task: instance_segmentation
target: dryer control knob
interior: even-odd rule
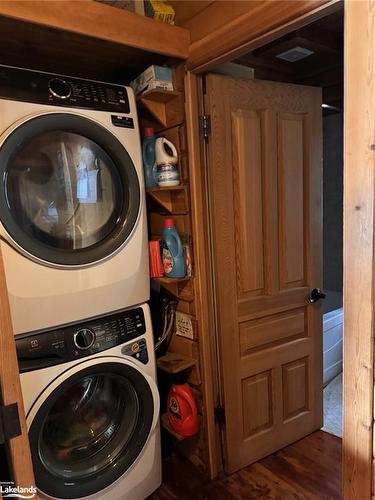
[[[52,95],[58,98],[64,99],[68,99],[70,97],[71,93],[71,88],[69,84],[65,81],[62,79],[58,78],[54,78],[49,81],[48,86],[49,89]]]
[[[90,348],[94,344],[95,340],[95,333],[91,330],[87,328],[84,328],[75,333],[74,338],[74,343],[77,348],[81,350],[86,350]]]

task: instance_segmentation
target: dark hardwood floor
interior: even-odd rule
[[[150,498],[150,500],[165,500],[180,499],[203,500],[210,499],[221,500],[244,499],[273,499],[278,500],[301,499],[318,499],[322,500],[341,499],[341,439],[321,431],[317,431],[309,436],[270,456],[229,476],[223,475],[214,481],[209,481],[202,476],[193,465],[172,456],[164,461],[163,484]]]

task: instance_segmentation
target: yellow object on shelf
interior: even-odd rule
[[[174,24],[175,12],[172,6],[163,1],[159,0],[145,0],[145,12],[146,16],[150,17],[156,20],[169,24]]]

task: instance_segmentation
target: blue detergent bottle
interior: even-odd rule
[[[166,277],[175,278],[181,278],[185,277],[186,272],[183,246],[175,226],[174,218],[166,218],[164,222],[164,227],[162,235],[162,258],[165,275]]]
[[[144,128],[144,138],[142,148],[142,153],[145,183],[146,188],[157,187],[156,174],[156,166],[155,143],[157,138],[154,133],[154,129],[150,127]]]

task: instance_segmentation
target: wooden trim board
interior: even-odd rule
[[[50,0],[46,1],[34,0],[1,0],[0,5],[0,15],[61,30],[68,31],[133,47],[177,58],[187,59],[190,40],[190,33],[187,29],[159,22],[140,15],[89,0],[66,0],[62,1]]]
[[[339,8],[342,4],[341,0],[265,0],[253,3],[257,6],[249,8],[248,12],[234,19],[203,38],[194,42],[190,45],[189,56],[187,63],[188,69],[195,72],[209,71],[220,64],[230,61],[241,56],[294,30],[325,16]]]
[[[19,436],[10,440],[9,447],[9,457],[15,484],[21,487],[29,487],[35,485],[31,455],[21,389],[17,356],[12,325],[6,281],[1,249],[0,245],[0,384],[1,398],[4,405],[8,405],[13,403],[17,403],[19,412],[22,434]]]
[[[375,250],[374,240],[375,236],[375,97],[375,2],[370,0],[345,2],[345,106],[344,125],[345,129],[344,168],[344,369],[344,425],[343,448],[343,484],[344,498],[363,500],[371,497],[373,438],[374,396],[374,348],[375,264],[374,258]]]
[[[208,210],[205,195],[205,169],[201,154],[201,142],[198,118],[200,111],[199,84],[201,79],[189,72],[185,79],[186,118],[190,172],[190,186],[193,232],[194,232],[195,266],[196,315],[199,319],[200,333],[199,337],[200,359],[204,360],[201,366],[204,403],[207,447],[207,465],[211,479],[217,476],[221,468],[221,455],[218,431],[215,421],[214,410],[218,402],[218,397],[216,363],[213,298],[211,282],[210,255],[207,221],[203,214],[207,214]]]

